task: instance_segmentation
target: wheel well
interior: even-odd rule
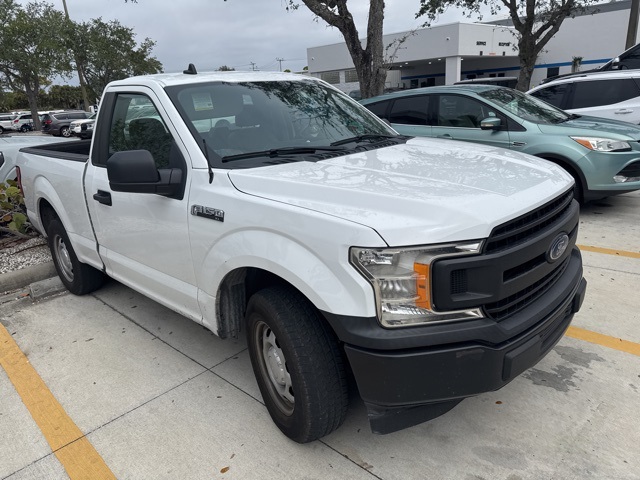
[[[42,232],[45,236],[47,227],[52,220],[59,217],[55,210],[47,200],[41,199],[39,207],[41,223],[44,231]]]
[[[243,326],[247,303],[253,294],[269,286],[286,285],[295,290],[294,286],[282,278],[268,271],[251,267],[237,269],[227,274],[219,286],[216,298],[216,310],[218,329],[218,335],[222,338],[237,337]]]
[[[574,179],[576,183],[576,187],[575,196],[578,201],[582,203],[584,196],[584,192],[587,188],[586,180],[581,171],[572,164],[572,162],[562,157],[551,154],[540,154],[539,157],[552,162],[558,165],[567,171]]]

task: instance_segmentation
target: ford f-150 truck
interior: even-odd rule
[[[227,338],[245,333],[252,365],[265,404],[275,424],[294,441],[309,442],[337,429],[347,413],[349,385],[355,385],[366,406],[373,432],[387,433],[437,417],[468,397],[500,388],[540,360],[558,342],[581,305],[586,287],[576,242],[579,209],[573,198],[573,179],[561,169],[541,159],[493,147],[402,136],[350,98],[321,80],[290,74],[239,72],[198,74],[192,66],[183,73],[136,77],[111,83],[104,92],[92,140],[22,149],[17,160],[30,221],[47,237],[59,276],[70,292],[81,295],[99,288],[106,274]]]

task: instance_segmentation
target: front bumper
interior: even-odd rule
[[[466,397],[497,390],[540,361],[562,337],[576,312],[580,309],[586,288],[586,282],[583,278],[580,254],[576,249],[561,280],[539,300],[501,323],[489,319],[421,327],[421,335],[403,338],[401,330],[376,329],[368,319],[346,319],[326,315],[341,340],[345,341],[345,350],[361,395],[367,407],[372,430],[376,433],[389,433],[429,420],[445,413]],[[380,348],[393,345],[395,349]]]

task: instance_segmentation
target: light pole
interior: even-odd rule
[[[72,50],[79,80],[82,95],[84,104],[84,110],[89,112],[89,102],[88,97],[82,64],[78,60],[78,58],[74,47]],[[70,19],[66,2],[66,0],[62,0],[65,16],[71,30],[72,26]]]

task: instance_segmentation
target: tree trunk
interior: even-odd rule
[[[37,93],[39,89],[39,82],[36,82],[33,87],[29,82],[25,82],[24,86],[30,109],[32,115],[33,125],[33,131],[40,131],[41,125],[38,112]]]
[[[383,92],[386,79],[386,70],[384,66],[382,33],[385,7],[384,0],[370,0],[367,34],[367,47],[363,48],[352,16],[347,7],[347,0],[334,0],[330,2],[321,0],[301,0],[305,5],[315,14],[324,20],[328,25],[338,28],[342,34],[356,70],[360,84],[361,96],[366,98],[378,95]]]
[[[520,70],[517,83],[515,89],[524,92],[529,90],[532,76],[537,58],[536,45],[530,35],[528,38],[524,37],[521,38],[518,43],[519,51]]]

